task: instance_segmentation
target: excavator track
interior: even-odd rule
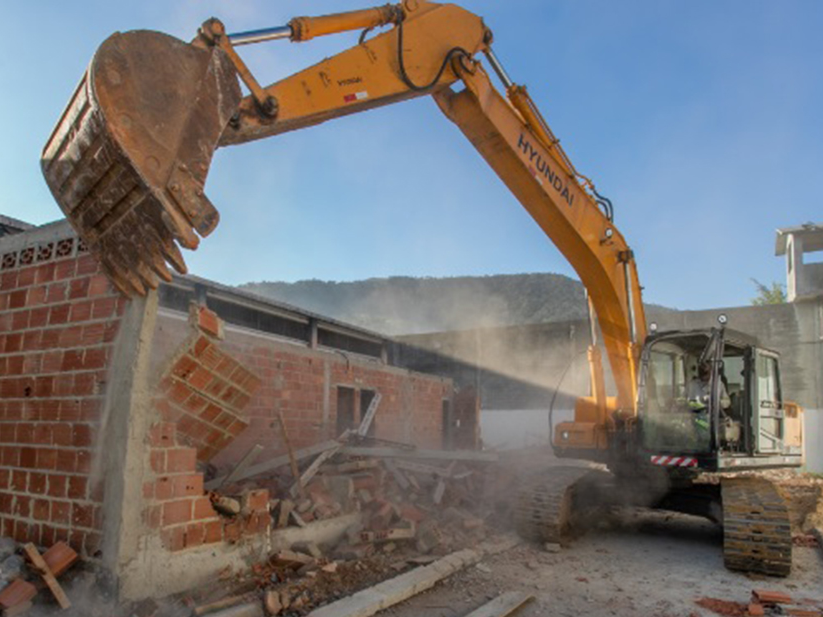
[[[786,504],[772,483],[762,478],[743,477],[739,478],[724,478],[721,483],[723,508],[724,560],[726,567],[732,570],[751,572],[783,577],[790,575],[792,560],[792,543],[790,523]]]
[[[589,467],[554,467],[547,471],[539,482],[529,485],[520,491],[514,514],[517,533],[525,539],[538,542],[560,543],[570,535],[571,531],[575,485],[592,472]]]

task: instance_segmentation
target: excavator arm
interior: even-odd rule
[[[605,450],[607,431],[614,428],[614,410],[633,414],[639,345],[645,337],[645,320],[634,256],[612,220],[611,207],[575,169],[524,88],[512,83],[491,50],[492,35],[480,18],[456,6],[406,0],[402,4],[315,18],[296,18],[284,27],[227,36],[221,21],[208,20],[190,45],[157,32],[116,33],[101,46],[44,150],[42,165],[49,186],[64,212],[112,280],[127,295],[142,294],[171,276],[166,263],[185,273],[185,263],[176,245],[192,248],[217,225],[218,213],[203,191],[214,149],[255,140],[410,98],[431,94],[445,115],[455,123],[573,266],[588,291],[590,306],[597,318],[617,389],[616,401],[607,400],[599,348],[594,342],[589,351],[593,396],[579,400],[574,421],[564,429],[568,447]],[[363,29],[359,44],[268,87],[261,87],[235,50],[238,45],[283,38],[299,42],[324,34]],[[507,89],[504,97],[494,86],[477,56],[482,52]],[[367,38],[369,30],[383,26],[391,28]],[[237,78],[245,84],[250,94],[242,98]],[[451,87],[459,81],[466,87],[458,92]]]

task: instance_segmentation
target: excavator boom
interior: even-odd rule
[[[579,404],[585,433],[576,441],[588,448],[606,449],[606,431],[615,407],[631,412],[636,394],[635,367],[646,328],[634,256],[613,223],[610,205],[600,199],[590,181],[577,172],[525,90],[511,81],[490,48],[492,36],[480,17],[454,5],[407,0],[402,4],[315,18],[296,18],[284,27],[230,35],[216,18],[206,21],[191,44],[160,33],[141,31],[114,34],[100,47],[44,151],[42,165],[48,183],[61,208],[114,283],[127,295],[142,294],[171,276],[167,263],[183,274],[187,268],[177,245],[191,249],[215,228],[220,216],[205,194],[206,177],[214,150],[322,123],[327,120],[423,95],[433,95],[441,109],[461,130],[575,268],[590,295],[617,386],[617,402],[607,402],[598,347],[591,348],[593,395]],[[357,45],[267,87],[262,87],[238,55],[234,45],[285,38],[295,41],[352,29],[366,29]],[[505,96],[495,88],[477,57],[482,52],[503,83]],[[366,32],[382,25],[390,28],[366,38]],[[450,87],[460,80],[466,87],[458,93]],[[246,85],[250,95],[242,98],[239,81]]]

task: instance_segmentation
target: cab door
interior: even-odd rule
[[[766,350],[755,349],[755,363],[753,397],[753,417],[754,441],[756,453],[777,453],[783,450],[785,412],[783,408],[782,394],[780,386],[779,361],[777,355]]]

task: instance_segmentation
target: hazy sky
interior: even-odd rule
[[[823,168],[823,36],[823,3],[818,0],[497,0],[464,0],[463,6],[483,16],[496,35],[494,49],[515,81],[526,85],[574,162],[615,203],[616,223],[635,250],[647,301],[687,309],[747,304],[755,292],[750,278],[784,282],[783,260],[774,256],[775,228],[823,220],[817,181]],[[562,257],[459,132],[426,97],[245,146],[220,150],[213,165],[206,191],[222,213],[222,224],[197,252],[185,255],[193,273],[225,283],[313,278],[343,280],[394,275],[441,276],[551,271],[576,276]],[[39,152],[97,46],[114,31],[149,27],[189,40],[202,20],[218,15],[232,32],[286,23],[291,16],[362,8],[366,3],[343,1],[166,0],[63,2],[34,0],[4,4],[7,31],[0,43],[2,141],[0,145],[0,212],[38,224],[61,216],[39,172]],[[269,83],[357,42],[355,33],[297,45],[281,42],[240,49],[261,82]]]

